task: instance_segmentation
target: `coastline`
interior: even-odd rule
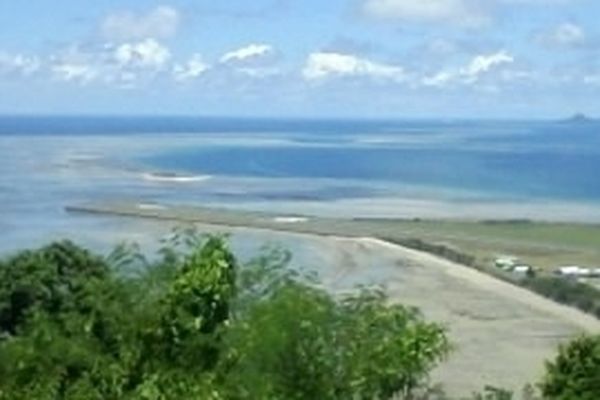
[[[495,256],[513,254],[545,270],[550,270],[559,265],[579,264],[584,265],[600,264],[600,224],[575,222],[552,222],[523,219],[491,219],[471,220],[467,219],[363,217],[327,216],[306,213],[249,211],[237,209],[128,201],[111,201],[72,205],[65,208],[66,212],[140,218],[170,221],[178,223],[201,223],[232,227],[247,227],[268,229],[280,231],[355,237],[369,236],[388,239],[396,243],[416,239],[437,243],[471,254],[482,263],[491,264]]]
[[[495,282],[530,294],[560,307],[573,315],[582,312],[548,299],[520,285],[517,279],[513,279],[491,268],[482,267],[481,262],[494,260],[482,256],[465,253],[466,250],[455,246],[446,236],[446,243],[438,244],[439,238],[429,237],[424,233],[428,230],[394,233],[394,225],[430,225],[430,230],[444,230],[443,225],[448,223],[452,227],[455,222],[387,219],[335,218],[318,217],[295,214],[282,214],[187,206],[169,206],[152,203],[119,203],[92,204],[66,207],[67,212],[149,219],[172,222],[180,224],[198,224],[240,229],[265,230],[269,232],[302,234],[342,240],[356,240],[419,255],[421,260],[450,263],[456,270],[470,271],[466,276],[486,276],[489,282]],[[462,221],[463,226],[498,229],[509,228],[525,230],[556,228],[567,229],[567,234],[571,234],[572,229],[594,230],[600,244],[600,224],[555,224],[525,220],[485,220],[483,221]],[[536,243],[530,251],[538,251],[545,247],[540,243]],[[493,245],[498,246],[496,252],[500,254],[501,241],[495,240]],[[592,255],[600,264],[600,252]],[[438,247],[444,255],[439,254],[430,249]],[[596,322],[600,320],[588,314],[582,313]],[[594,247],[596,237],[589,242]],[[600,324],[593,324],[600,332]]]

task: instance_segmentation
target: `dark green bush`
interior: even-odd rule
[[[110,268],[101,257],[96,256],[68,241],[51,244],[36,251],[25,251],[6,260],[0,266],[0,334],[7,335],[16,333],[30,314],[41,309],[49,315],[58,317],[67,312],[76,312],[82,314],[93,313],[94,299],[90,297],[93,286],[109,278]]]

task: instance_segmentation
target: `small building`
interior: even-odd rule
[[[512,270],[515,266],[519,264],[519,260],[515,257],[507,256],[503,256],[495,259],[494,263],[496,267],[505,270]]]

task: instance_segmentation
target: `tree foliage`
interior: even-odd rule
[[[144,399],[370,399],[412,398],[428,385],[428,372],[447,356],[449,346],[444,329],[438,325],[425,322],[416,310],[390,304],[382,291],[360,288],[348,295],[335,297],[320,287],[317,281],[286,268],[290,253],[278,250],[262,254],[247,265],[239,266],[224,237],[200,237],[190,232],[176,232],[165,244],[158,261],[152,263],[122,247],[105,259],[67,242],[55,243],[37,250],[23,252],[0,262],[0,400],[37,399]]]
[[[561,346],[557,357],[546,365],[546,374],[540,386],[542,393],[546,398],[558,400],[576,399],[581,400],[595,400],[600,398],[600,336],[582,336],[565,345]]]
[[[70,242],[66,241],[51,244],[36,251],[25,251],[7,260],[0,265],[0,334],[4,335],[15,334],[33,311],[42,309],[49,315],[58,317],[65,313],[73,311],[83,314],[90,311],[90,289],[93,285],[106,279],[109,274],[109,266],[99,257],[93,255],[89,252],[76,246]]]

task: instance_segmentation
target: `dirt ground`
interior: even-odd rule
[[[452,398],[459,398],[490,384],[519,392],[525,384],[537,382],[543,371],[544,360],[554,355],[558,344],[582,332],[600,332],[600,320],[571,308],[562,306],[532,293],[460,265],[423,253],[373,239],[317,238],[321,252],[328,266],[321,273],[325,283],[337,290],[344,290],[358,283],[383,284],[393,300],[420,308],[427,319],[444,324],[449,330],[449,335],[456,348],[448,360],[434,372],[433,381],[442,383]]]

